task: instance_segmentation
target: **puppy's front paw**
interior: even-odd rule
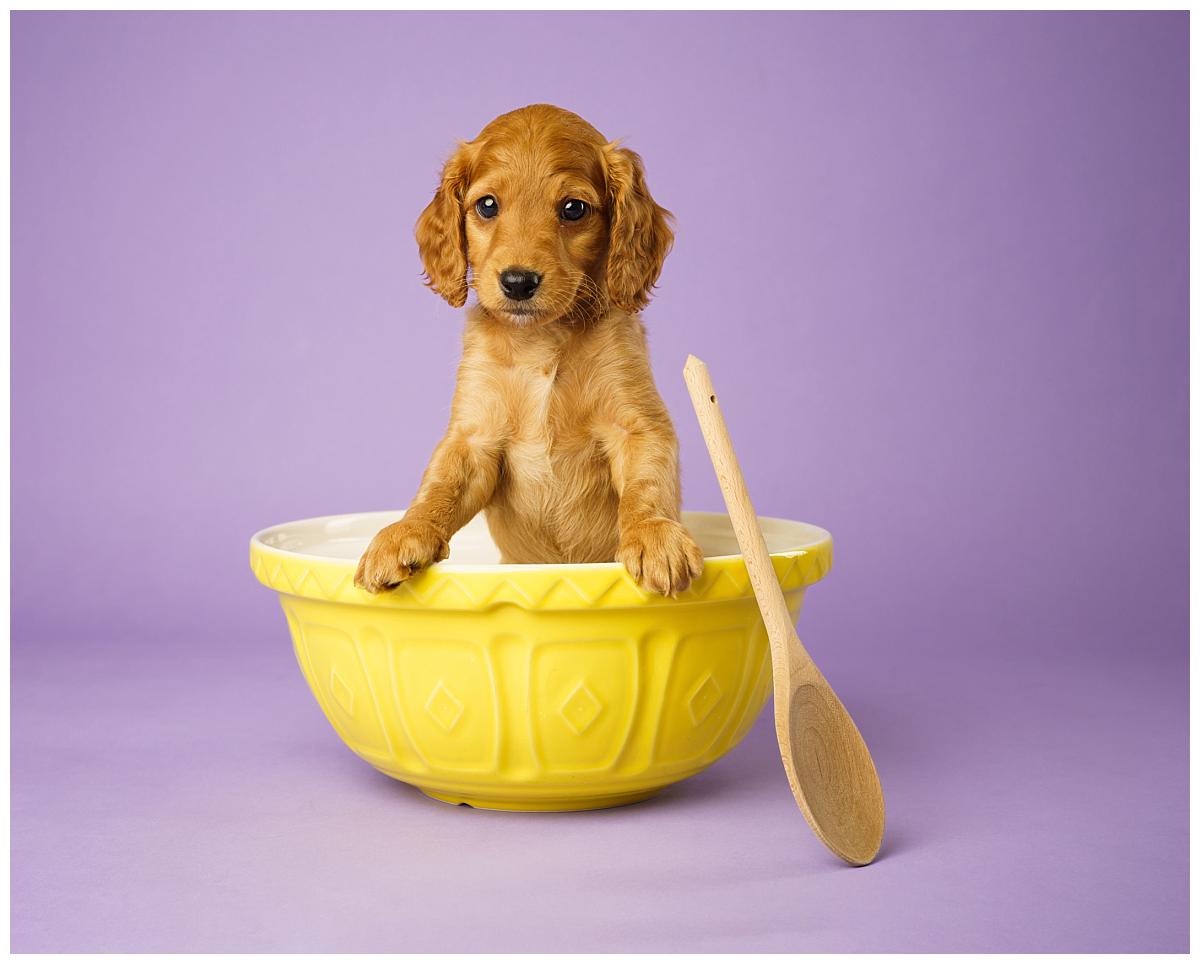
[[[616,557],[644,589],[661,594],[673,596],[687,588],[691,581],[699,576],[703,569],[703,554],[683,525],[666,518],[660,517],[641,522],[622,533]]]
[[[397,586],[419,570],[447,558],[449,553],[447,540],[439,529],[427,522],[416,520],[402,520],[381,530],[374,538],[360,560],[354,580],[356,586],[372,593]]]

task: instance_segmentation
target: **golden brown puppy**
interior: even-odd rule
[[[469,310],[449,427],[425,471],[418,493],[402,520],[379,531],[360,561],[354,583],[372,593],[397,585],[417,571],[447,557],[449,537],[482,509],[505,563],[621,562],[646,590],[674,595],[702,571],[703,555],[680,521],[679,447],[666,409],[653,383],[642,322],[635,313],[645,306],[673,239],[667,212],[650,197],[639,155],[608,141],[573,112],[537,104],[498,117],[448,159],[436,194],[417,222],[416,236],[429,286],[455,307],[462,306],[472,288],[479,302]]]

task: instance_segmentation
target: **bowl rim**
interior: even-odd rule
[[[301,552],[268,544],[264,539],[273,532],[290,527],[378,515],[380,524],[400,518],[404,510],[346,513],[300,519],[261,529],[250,538],[248,562],[260,583],[286,596],[373,607],[451,611],[477,610],[507,603],[529,610],[558,610],[638,608],[752,598],[753,592],[741,553],[705,556],[704,573],[676,597],[664,597],[641,588],[619,562],[548,564],[454,563],[449,559],[432,566],[387,593],[371,594],[352,585],[358,559]],[[799,592],[826,576],[832,561],[832,536],[820,526],[777,517],[760,516],[760,521],[807,528],[815,539],[769,553],[784,593]],[[727,519],[727,513],[686,510],[684,516],[716,517]]]
[[[271,545],[265,542],[263,537],[274,531],[300,525],[375,515],[394,516],[397,522],[407,509],[340,513],[303,518],[265,527],[252,534],[250,541],[252,549],[293,559],[345,567],[356,568],[357,560],[300,552]],[[613,572],[624,569],[618,561],[581,563],[456,563],[451,558],[437,564],[429,572],[472,574],[479,573],[512,574],[523,572],[565,571],[574,573],[586,571]],[[780,517],[757,515],[759,522],[806,526],[819,532],[821,536],[814,541],[769,552],[771,558],[786,558],[802,553],[815,553],[833,544],[830,531],[811,523]],[[704,555],[705,562],[718,562],[743,559],[739,552],[716,555]],[[683,510],[684,515],[729,518],[727,513],[703,510]]]

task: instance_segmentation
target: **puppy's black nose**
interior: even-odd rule
[[[541,282],[541,276],[532,271],[519,268],[510,268],[500,274],[500,285],[505,295],[511,299],[521,301],[530,299],[535,293]]]

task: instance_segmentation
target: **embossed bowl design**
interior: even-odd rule
[[[619,564],[501,565],[482,516],[475,519],[451,540],[451,556],[393,591],[373,596],[352,585],[357,559],[376,530],[401,516],[400,511],[314,518],[265,529],[251,539],[250,563],[259,580],[279,593],[302,672],[330,723],[349,748],[380,771],[443,801],[504,810],[578,810],[636,802],[711,765],[745,736],[771,693],[769,646],[728,518],[724,514],[684,513],[684,521],[706,554],[704,574],[674,600],[646,593]],[[831,560],[830,533],[809,524],[762,517],[763,530],[793,618],[798,617],[805,588],[825,575]]]

